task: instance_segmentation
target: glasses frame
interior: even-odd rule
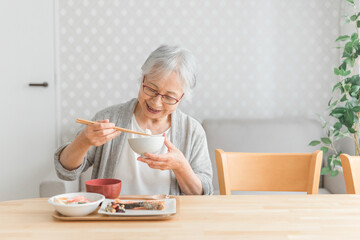
[[[145,78],[144,76],[142,83],[142,87],[144,94],[147,94],[146,95],[154,98],[160,95],[161,97],[161,101],[166,104],[171,105],[175,105],[181,100],[184,95],[184,92],[182,95],[179,99],[177,99],[173,97],[167,95],[161,94],[156,90],[152,88],[145,84],[144,83]],[[152,90],[156,95],[157,96],[151,96],[146,93],[145,93],[144,87],[145,88],[146,87]],[[172,103],[174,104],[164,102],[163,97],[167,97],[172,99],[176,101],[175,103]]]

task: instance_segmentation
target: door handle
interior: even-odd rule
[[[29,83],[29,86],[34,87],[32,86],[37,87],[48,87],[48,83],[46,82],[42,82],[44,83]]]

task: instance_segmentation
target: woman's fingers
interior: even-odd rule
[[[166,154],[159,154],[145,153],[144,155],[148,158],[153,159],[159,161],[165,161],[168,157],[164,155]]]
[[[99,120],[95,122],[104,123],[108,123],[109,121],[109,119],[105,119],[103,120]]]
[[[109,123],[109,121],[110,120],[106,119],[104,120],[96,121],[98,122],[87,126],[87,130],[90,132],[93,132],[97,134],[97,136],[102,136],[107,135],[117,130],[114,129],[115,125],[114,123]]]
[[[95,131],[106,129],[112,129],[116,126],[115,125],[114,123],[104,122],[98,122],[100,123],[95,123],[88,126],[91,129]]]
[[[167,162],[160,161],[147,158],[145,158],[139,157],[138,160],[147,164],[148,164],[148,166],[154,169],[167,170],[171,169],[170,168]]]
[[[97,146],[99,146],[103,144],[120,135],[122,133],[121,132],[114,129],[115,125],[114,123],[110,123],[108,119],[104,119],[106,120],[100,120],[93,124],[87,126],[86,131],[86,135],[92,145]]]
[[[107,142],[113,139],[121,134],[121,131],[116,131],[112,133],[105,136],[105,138],[106,142]]]
[[[159,166],[159,169],[170,169],[174,170],[178,169],[182,167],[183,163],[186,163],[186,159],[184,155],[174,146],[171,150],[169,149],[168,153],[163,154],[159,154],[145,153],[144,155],[147,157],[144,162],[149,163],[153,163],[149,161],[155,161],[160,163],[158,164],[152,164],[155,166]],[[161,163],[165,163],[162,166]]]
[[[165,146],[168,148],[169,152],[174,146],[167,137],[165,133],[163,135],[165,138],[164,142]]]
[[[91,145],[98,146],[102,145],[107,142],[120,135],[121,133],[121,131],[113,131],[113,132],[103,135],[102,133],[100,136],[98,135],[89,136],[90,141]]]
[[[95,135],[99,137],[101,137],[106,136],[115,132],[117,132],[117,130],[113,129],[104,129],[94,132]]]

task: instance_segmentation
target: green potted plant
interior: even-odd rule
[[[359,120],[360,114],[360,77],[358,73],[359,67],[358,59],[360,54],[360,48],[358,30],[360,26],[360,19],[359,21],[360,12],[353,0],[344,0],[350,5],[353,12],[345,16],[345,23],[353,26],[353,32],[348,35],[341,35],[335,40],[340,46],[336,48],[342,49],[341,62],[339,67],[334,68],[334,74],[338,76],[339,81],[332,87],[332,96],[328,103],[328,121],[320,116],[323,123],[322,128],[326,129],[327,137],[312,141],[308,145],[313,146],[320,145],[324,154],[327,154],[327,165],[322,168],[321,173],[323,175],[337,176],[339,172],[338,170],[341,166],[340,155],[343,151],[336,149],[336,142],[344,138],[351,138],[354,144],[355,150],[355,155],[360,155],[359,139],[360,137]]]

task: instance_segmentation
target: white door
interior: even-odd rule
[[[0,0],[0,102],[1,106],[0,113],[0,124],[1,128],[0,135],[0,201],[25,198],[39,197],[39,182],[52,171],[53,162],[52,157],[55,147],[55,107],[54,64],[54,0]],[[28,83],[42,83],[47,82],[47,87],[38,86],[30,87]]]

